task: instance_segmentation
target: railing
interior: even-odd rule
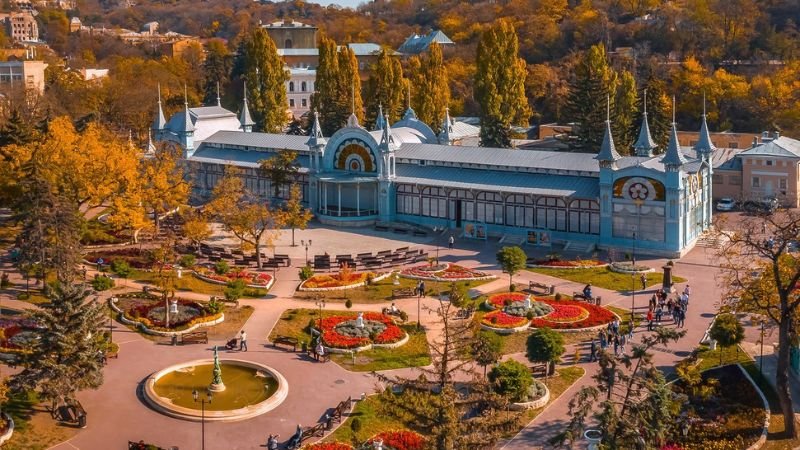
[[[327,216],[336,217],[359,217],[374,216],[378,214],[378,211],[370,209],[368,210],[340,210],[329,209],[320,211],[320,214]]]

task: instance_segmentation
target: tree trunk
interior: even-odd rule
[[[790,328],[792,319],[789,314],[784,314],[779,327],[779,344],[776,375],[776,390],[781,410],[784,416],[785,430],[785,435],[792,439],[796,439],[797,433],[794,412],[789,384],[790,340]]]
[[[134,245],[139,243],[139,234],[141,230],[141,228],[140,228],[133,230],[132,237]]]
[[[513,285],[513,275],[511,274],[509,274],[509,290],[511,290]]]
[[[260,242],[257,241],[255,245],[256,258],[257,266],[258,269],[262,269],[262,263],[260,250],[261,246]]]
[[[296,246],[295,241],[295,229],[293,226],[291,230],[292,232],[292,242],[291,246],[294,247]]]
[[[154,240],[157,239],[160,229],[160,218],[158,213],[154,210]]]

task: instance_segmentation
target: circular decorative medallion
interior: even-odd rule
[[[644,200],[648,199],[650,190],[648,186],[640,182],[635,182],[629,186],[628,190],[628,194],[631,199],[637,200]]]

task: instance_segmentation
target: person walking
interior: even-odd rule
[[[629,329],[628,338],[631,339],[632,339],[634,334],[635,328],[635,323],[633,319],[629,322]]]
[[[278,448],[278,440],[279,434],[274,435],[270,434],[269,435],[267,442],[267,446],[266,444],[268,450],[277,450]]]
[[[683,292],[686,297],[689,297],[691,294],[691,289],[689,284],[687,284],[684,289]]]
[[[618,336],[614,336],[613,342],[614,348],[614,352],[615,356],[619,356],[620,340]]]
[[[660,323],[662,319],[663,314],[663,310],[662,306],[658,306],[657,310],[656,308],[655,318],[658,325],[660,326]]]
[[[247,350],[247,336],[245,330],[240,331],[240,346],[239,350],[242,351],[246,352]]]
[[[325,350],[323,345],[322,344],[321,339],[319,339],[315,351],[317,355],[317,360],[324,360]]]
[[[596,343],[594,339],[591,341],[590,350],[590,362],[594,362],[597,361],[597,352]]]
[[[453,249],[454,245],[454,236],[452,235],[450,235],[449,240],[449,249]]]
[[[620,353],[624,355],[625,351],[625,346],[627,342],[626,336],[625,335],[621,335],[619,339],[620,345]]]
[[[654,317],[653,310],[651,309],[649,309],[646,317],[648,324],[648,331],[652,331],[653,329],[653,321]]]
[[[642,290],[646,290],[647,286],[647,278],[646,274],[642,273],[640,276],[641,286],[642,286]]]
[[[420,281],[418,285],[418,294],[420,298],[424,296],[425,292],[425,284],[424,280],[420,280]]]

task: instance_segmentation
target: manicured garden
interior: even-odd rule
[[[496,278],[496,277],[487,273],[450,263],[440,263],[438,264],[430,264],[420,265],[404,269],[400,273],[401,276],[406,278],[419,279],[433,281],[469,281],[488,280]]]
[[[565,260],[558,257],[552,257],[545,259],[532,261],[528,263],[528,267],[532,267],[539,266],[557,268],[570,268],[574,269],[581,268],[590,268],[600,266],[605,266],[607,263],[598,260],[590,259],[587,260],[578,258],[574,260]]]
[[[301,283],[298,290],[303,291],[325,290],[348,289],[356,288],[360,286],[364,286],[368,281],[376,278],[384,274],[378,274],[371,272],[346,272],[344,273],[316,274]]]
[[[640,276],[615,272],[608,267],[598,267],[596,268],[575,269],[553,268],[529,268],[530,271],[583,284],[592,284],[593,286],[616,291],[628,291],[634,288],[638,291],[641,287]],[[650,287],[663,284],[663,275],[661,272],[647,273],[647,285]],[[686,279],[673,274],[672,278],[673,284],[684,283]]]
[[[416,324],[395,325],[386,323],[392,321],[386,316],[376,313],[364,313],[365,322],[374,319],[386,327],[379,333],[362,337],[354,337],[340,334],[341,329],[336,326],[344,324],[350,329],[350,324],[345,323],[357,319],[357,313],[350,311],[337,311],[323,310],[320,317],[320,310],[308,309],[290,309],[283,312],[268,338],[270,342],[279,336],[287,336],[295,338],[302,344],[310,345],[312,341],[311,326],[317,327],[322,316],[323,328],[323,341],[328,345],[333,344],[345,349],[377,341],[395,342],[408,335],[408,342],[396,348],[373,348],[353,355],[349,353],[338,355],[332,355],[332,359],[347,369],[355,371],[374,371],[426,365],[430,364],[430,353],[424,332],[415,332]]]
[[[168,324],[166,311],[167,307],[161,297],[142,292],[133,292],[116,295],[116,301],[112,303],[112,307],[122,312],[120,320],[126,321],[152,331],[163,332],[183,331],[196,326],[202,326],[216,322],[223,318],[223,304],[219,302],[202,302],[178,298],[172,299],[176,304],[177,313],[170,311]],[[173,309],[172,304],[168,308]]]
[[[557,300],[551,297],[534,299],[524,293],[510,292],[490,295],[484,305],[495,310],[483,315],[481,322],[482,327],[486,329],[519,329],[528,325],[534,328],[548,328],[560,330],[576,330],[601,326],[614,320],[615,314],[605,308],[584,302],[562,299]]]
[[[357,316],[351,312],[325,318],[317,322],[316,328],[321,331],[322,341],[325,346],[337,350],[352,349],[357,350],[364,347],[397,344],[407,338],[407,334],[396,324],[392,318],[384,314],[368,312]]]
[[[170,281],[174,283],[175,290],[179,292],[181,291],[192,292],[212,296],[225,296],[226,285],[212,283],[202,280],[184,272],[181,278],[177,278],[176,272],[170,270]],[[158,280],[158,276],[157,272],[133,270],[128,277],[133,280],[140,283],[157,284]],[[267,295],[268,290],[261,288],[244,288],[242,296],[248,298],[260,298]]]
[[[403,278],[398,279],[398,284],[394,285],[395,277],[391,276],[380,280],[374,281],[367,285],[352,289],[329,291],[307,292],[299,291],[295,292],[294,298],[315,301],[322,299],[326,301],[343,303],[349,301],[355,304],[360,303],[385,303],[393,300],[393,291],[408,290],[412,291],[416,288],[418,280]],[[426,281],[426,296],[436,296],[450,288],[451,282],[436,282]],[[491,280],[483,280],[479,281],[464,281],[456,282],[457,287],[470,289],[486,283]]]

